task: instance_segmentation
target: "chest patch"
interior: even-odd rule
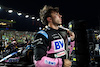
[[[54,47],[54,52],[56,52],[64,50],[64,40],[63,39],[60,39],[52,41],[52,50]]]

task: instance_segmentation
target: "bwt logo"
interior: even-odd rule
[[[45,60],[45,64],[54,65],[56,64],[56,62]]]
[[[54,47],[55,45],[54,49],[57,50],[64,49],[64,42],[62,38],[61,40],[56,40],[54,43]]]

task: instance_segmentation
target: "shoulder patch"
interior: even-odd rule
[[[43,35],[48,39],[48,34],[44,31],[42,30],[38,32],[38,34],[42,34]]]

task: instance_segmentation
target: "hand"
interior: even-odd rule
[[[70,36],[71,40],[74,40],[75,39],[75,35],[73,31]]]
[[[70,60],[66,59],[64,59],[64,67],[71,67],[72,63]]]

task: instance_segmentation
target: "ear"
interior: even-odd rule
[[[47,21],[50,22],[52,21],[52,18],[51,17],[47,17]]]

